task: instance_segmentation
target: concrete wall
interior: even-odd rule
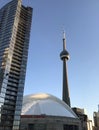
[[[48,116],[37,116],[39,117],[35,116],[27,117],[28,116],[25,116],[21,117],[21,119],[20,130],[29,130],[28,125],[30,124],[34,125],[34,127],[33,125],[34,129],[29,129],[32,130],[64,130],[63,126],[67,124],[68,125],[72,125],[76,126],[74,125],[78,126],[78,130],[81,130],[81,125],[79,119],[72,118],[66,117],[62,117]],[[75,130],[74,128],[73,130]]]

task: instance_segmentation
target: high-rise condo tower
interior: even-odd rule
[[[22,0],[13,0],[7,4],[0,9],[0,130],[19,130],[20,118],[20,114],[21,112],[23,95],[25,78],[27,61],[28,54],[29,40],[30,35],[30,31],[32,16],[32,8],[30,7],[26,7],[21,4]]]
[[[66,61],[70,58],[69,55],[68,51],[66,49],[66,42],[65,33],[63,33],[63,50],[60,54],[60,57],[63,62],[63,88],[62,99],[66,104],[70,106],[70,102],[69,91],[68,82],[67,69]]]

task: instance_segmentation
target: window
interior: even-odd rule
[[[28,124],[28,130],[34,130],[34,124]]]
[[[79,130],[77,125],[70,125],[66,124],[65,126],[64,124],[64,130]]]

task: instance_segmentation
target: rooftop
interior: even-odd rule
[[[57,116],[70,117],[74,118],[78,118],[74,112],[72,110],[67,104],[58,98],[52,95],[44,93],[40,93],[38,94],[33,94],[25,96],[24,96],[23,100],[23,104],[22,111],[21,115],[42,115]]]

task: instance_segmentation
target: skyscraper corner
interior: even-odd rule
[[[68,51],[66,49],[66,39],[65,32],[63,32],[63,49],[61,53],[60,52],[60,57],[63,62],[63,86],[62,99],[66,104],[70,106],[70,99],[69,92],[68,81],[67,68],[67,64],[66,63],[68,59],[69,61],[70,57]]]
[[[12,0],[12,1],[8,3],[0,9],[0,130],[19,130],[20,121],[20,117],[22,105],[23,95],[25,79],[27,62],[28,54],[29,40],[30,36],[30,32],[32,17],[32,8],[30,7],[25,7],[22,3],[21,4],[22,0]]]

